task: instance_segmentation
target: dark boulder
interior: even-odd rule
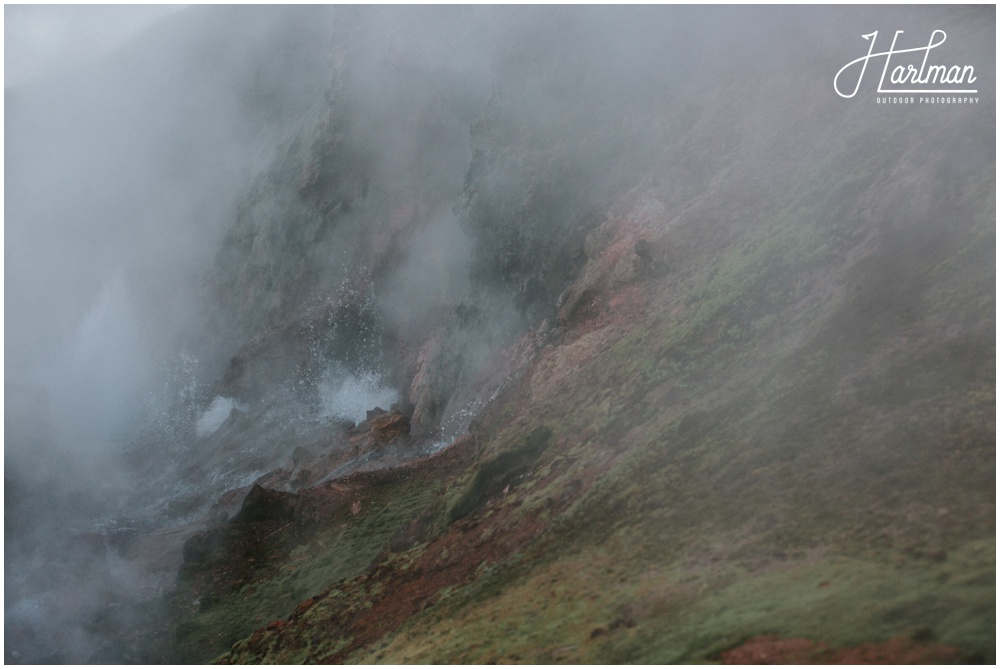
[[[640,238],[634,243],[634,251],[640,258],[647,261],[651,261],[653,257],[653,244],[646,239]]]
[[[374,408],[366,412],[366,421],[370,422],[374,419],[378,417],[386,415],[389,412],[387,412],[379,407]]]
[[[255,484],[247,495],[238,514],[233,519],[233,523],[246,523],[276,521],[290,521],[294,519],[297,506],[297,497],[293,494],[265,488]]]

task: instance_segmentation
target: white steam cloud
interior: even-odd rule
[[[217,396],[213,400],[209,406],[201,415],[196,422],[196,432],[199,437],[205,437],[217,431],[230,415],[233,409],[241,409],[240,405],[232,398]]]
[[[394,389],[384,385],[376,374],[368,372],[357,375],[350,374],[344,375],[338,374],[333,370],[329,370],[319,385],[320,405],[320,417],[331,419],[343,419],[358,423],[365,420],[367,411],[375,407],[387,409],[398,400],[398,392]]]

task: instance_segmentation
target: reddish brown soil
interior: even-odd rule
[[[413,616],[436,602],[442,591],[458,588],[473,582],[483,568],[508,561],[517,554],[537,551],[546,528],[544,517],[553,505],[568,504],[571,500],[557,500],[538,510],[525,511],[513,493],[508,501],[503,493],[486,503],[487,519],[481,515],[453,522],[447,531],[433,540],[410,561],[403,563],[384,557],[367,572],[356,579],[324,594],[304,601],[287,621],[276,621],[250,638],[247,648],[252,652],[264,651],[275,634],[287,627],[304,629],[310,625],[303,618],[327,597],[339,597],[338,592],[348,593],[349,601],[364,601],[364,606],[328,603],[322,616],[324,626],[337,630],[336,636],[351,640],[345,646],[324,657],[310,657],[309,661],[331,663],[344,662],[353,651],[371,644],[387,633],[400,628]],[[468,438],[435,457],[399,468],[408,471],[407,476],[431,474],[431,470],[452,467],[464,460],[474,447],[472,438]],[[356,474],[340,480],[339,485],[359,494],[372,474]],[[589,483],[597,472],[583,471],[576,487]],[[382,478],[390,473],[380,472]]]
[[[383,563],[364,576],[364,580],[382,585],[382,595],[374,600],[371,607],[363,611],[349,623],[351,643],[341,651],[325,658],[321,662],[341,662],[354,650],[372,643],[386,633],[399,628],[411,617],[436,601],[443,589],[460,587],[471,583],[480,569],[488,565],[502,563],[521,550],[544,530],[544,525],[537,518],[531,517],[519,523],[508,531],[495,533],[488,539],[484,539],[477,521],[459,521],[443,536],[433,542],[411,566],[401,572],[392,564]]]
[[[821,642],[803,638],[782,639],[776,636],[761,636],[750,639],[739,646],[722,653],[721,659],[724,664],[940,664],[957,663],[960,658],[956,648],[927,641],[918,641],[901,637],[880,643],[865,643],[855,647],[834,649]]]

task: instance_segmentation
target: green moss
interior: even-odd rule
[[[202,662],[219,654],[254,630],[274,620],[287,617],[302,600],[320,593],[333,584],[363,572],[399,531],[427,508],[440,489],[439,485],[422,481],[396,482],[380,490],[371,498],[363,500],[359,516],[327,518],[319,527],[308,528],[291,542],[300,542],[272,569],[262,569],[258,577],[236,591],[215,596],[178,627],[177,637],[178,652],[184,661]]]
[[[449,510],[449,523],[464,517],[483,507],[489,499],[500,495],[519,483],[530,472],[531,468],[548,446],[552,431],[544,427],[537,427],[516,443],[512,448],[503,450],[478,468],[471,483]]]
[[[722,551],[719,561],[700,557],[705,547],[692,549],[673,557],[644,555],[627,532],[618,532],[599,544],[547,553],[544,560],[529,560],[522,554],[503,564],[482,568],[475,583],[444,593],[438,604],[418,615],[373,646],[359,650],[351,659],[360,662],[483,662],[682,663],[711,661],[719,652],[759,634],[811,638],[839,648],[919,634],[959,648],[967,659],[991,660],[995,654],[993,635],[995,627],[995,547],[989,540],[967,541],[951,549],[943,559],[882,550],[852,557],[834,552],[804,551],[748,567],[725,555],[726,536],[701,536]]]
[[[847,647],[931,630],[934,640],[961,648],[968,658],[977,657],[991,662],[995,655],[995,546],[986,541],[974,541],[950,553],[946,563],[912,560],[894,567],[891,555],[879,555],[867,560],[833,556],[784,570],[760,574],[732,574],[730,585],[724,585],[673,614],[640,622],[638,634],[631,638],[612,639],[601,649],[601,661],[609,663],[684,663],[704,661],[750,637],[765,634],[816,639],[835,647]]]

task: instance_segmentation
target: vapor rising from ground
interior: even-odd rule
[[[122,512],[137,487],[155,496],[162,494],[129,477],[120,462],[122,448],[144,425],[175,362],[201,312],[200,283],[246,179],[268,160],[287,123],[294,123],[318,103],[328,82],[330,23],[326,9],[293,12],[262,8],[193,8],[166,18],[97,63],[65,68],[59,75],[5,89],[5,339],[6,623],[16,631],[20,618],[42,627],[31,641],[18,643],[23,658],[84,661],[101,639],[79,629],[81,610],[102,598],[100,587],[136,589],[113,554],[103,560],[104,547],[80,548],[71,537],[94,530],[94,523]],[[62,553],[64,577],[48,561],[53,553]]]
[[[490,493],[429,501],[433,485],[405,499],[430,505],[395,544],[481,512],[532,471],[522,462],[496,491],[488,469],[578,441],[610,448],[601,468],[646,436],[636,408],[653,397],[679,439],[716,434],[690,407],[728,405],[722,378],[770,379],[783,368],[756,338],[810,310],[818,323],[838,306],[867,335],[881,328],[921,342],[898,295],[923,295],[921,258],[935,260],[935,278],[953,270],[933,249],[966,248],[945,230],[948,213],[982,211],[980,186],[996,160],[982,149],[991,131],[980,115],[995,109],[992,13],[989,9],[662,7],[226,7],[190,7],[166,17],[100,61],[5,90],[5,661],[204,661],[266,622],[248,618],[208,639],[223,594],[165,607],[183,559],[186,594],[254,482],[289,495],[357,470],[383,468],[437,452],[470,430],[482,436],[484,473],[466,474]],[[979,107],[908,110],[898,126],[886,120],[888,107],[835,95],[836,70],[863,52],[864,34],[902,29],[916,41],[942,25],[950,31],[948,59],[976,64]],[[905,251],[886,262],[885,294],[841,298],[843,274],[898,233]],[[648,359],[637,353],[600,369],[632,369],[631,380],[597,377],[555,390],[613,347],[637,322],[649,327]],[[375,406],[407,419],[407,439],[383,442],[372,426]],[[579,435],[558,421],[562,397],[580,397]],[[971,344],[981,320],[970,316],[949,335]],[[931,163],[904,147],[907,128],[919,133]],[[760,432],[760,443],[779,443],[791,428],[784,422]],[[372,543],[343,564],[368,563],[388,545]],[[295,581],[275,601],[317,595]],[[599,467],[573,474],[574,486],[592,485]],[[989,271],[974,264],[956,296]],[[759,369],[729,356],[742,349],[760,357]],[[163,611],[202,621],[170,628]],[[629,383],[646,393],[625,402],[615,393]],[[356,572],[327,566],[321,578],[347,579]],[[704,373],[717,358],[731,366]]]

